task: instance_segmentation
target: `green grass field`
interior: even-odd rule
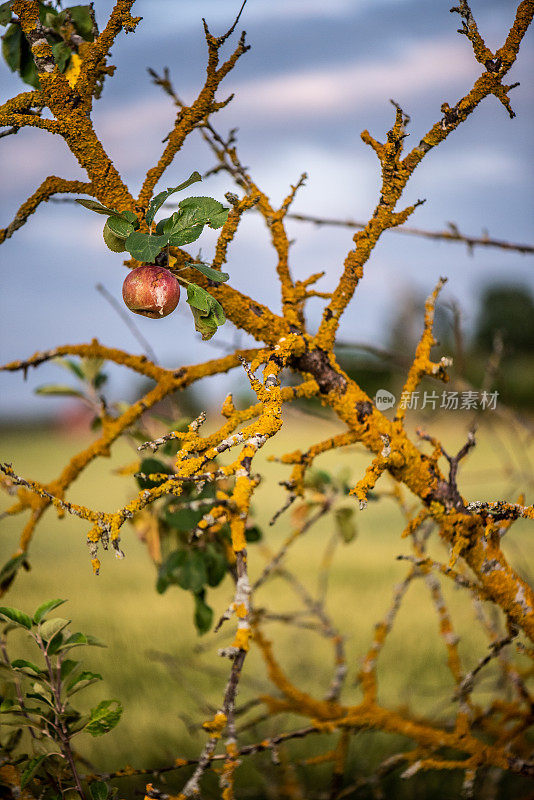
[[[191,595],[173,587],[161,597],[155,590],[155,570],[130,524],[123,528],[122,545],[127,557],[121,561],[104,552],[100,577],[93,577],[85,537],[89,526],[73,516],[61,519],[50,509],[39,525],[30,551],[31,571],[20,575],[2,602],[31,612],[47,598],[68,598],[65,614],[73,619],[72,629],[92,633],[107,643],[107,650],[88,648],[83,653],[88,668],[103,673],[104,683],[88,689],[86,702],[116,697],[126,708],[121,723],[110,735],[77,744],[98,770],[113,770],[128,763],[140,768],[168,765],[177,757],[197,756],[206,737],[197,727],[219,703],[230,667],[215,652],[233,637],[234,623],[229,621],[221,633],[198,637],[193,628]],[[411,552],[408,541],[399,539],[404,525],[399,508],[386,496],[358,514],[358,536],[350,545],[338,544],[330,573],[327,609],[336,627],[346,636],[349,672],[342,701],[356,703],[360,696],[354,681],[360,661],[372,638],[374,625],[389,608],[394,585],[405,577],[408,565],[395,559],[398,554]],[[451,707],[453,688],[435,612],[423,581],[413,583],[379,662],[380,702],[393,706],[406,706],[439,720]],[[511,432],[500,425],[496,430],[481,427],[477,446],[461,469],[460,487],[467,499],[516,499],[522,487],[532,503],[532,472],[529,459],[534,457],[534,448],[516,426]],[[255,498],[255,513],[266,534],[263,542],[249,547],[251,577],[258,576],[270,552],[276,551],[289,531],[290,511],[270,529],[266,523],[285,497],[277,482],[287,477],[291,468],[267,461],[267,455],[278,455],[310,444],[340,430],[334,422],[291,411],[280,435],[262,449],[256,469],[265,476]],[[13,430],[2,433],[1,460],[11,462],[18,474],[44,482],[56,476],[68,458],[90,440],[62,433]],[[319,697],[326,693],[333,671],[332,649],[326,640],[300,629],[269,622],[264,631],[277,642],[275,652],[291,679]],[[132,496],[134,480],[116,475],[114,469],[135,459],[134,449],[126,442],[116,444],[111,458],[94,463],[71,488],[67,499],[109,511],[122,505]],[[487,643],[475,624],[471,601],[464,592],[444,582],[443,589],[459,636],[465,671],[472,668],[487,651]],[[321,521],[293,546],[286,561],[312,593],[316,590],[318,568],[333,527],[329,519]],[[516,569],[527,578],[534,550],[533,528],[519,520],[504,541],[503,549]],[[364,771],[399,744],[394,738],[360,733],[354,736],[351,753],[356,769]],[[297,609],[298,601],[288,584],[275,577],[256,596],[255,605],[282,612]],[[358,445],[318,459],[317,466],[333,472],[348,465],[356,482],[371,459]],[[246,662],[239,704],[269,689],[263,663],[253,648]],[[426,421],[426,429],[441,438],[448,452],[455,452],[463,444],[468,420],[453,414],[450,422]],[[22,517],[3,519],[0,543],[2,564],[16,550]],[[244,741],[256,741],[277,731],[306,723],[297,719],[273,720],[247,732]],[[229,577],[208,598],[217,618],[232,598],[232,586]],[[318,753],[325,747],[319,736],[292,745],[292,758]],[[487,699],[494,674],[490,665],[479,683],[478,698]],[[245,789],[261,781],[251,764],[241,780]],[[448,556],[437,541],[430,551],[443,562]],[[391,489],[389,479],[383,478],[376,490]],[[13,634],[12,640],[23,653],[25,642]],[[399,797],[423,796],[403,788]],[[315,766],[310,774],[319,776],[328,772]],[[268,756],[254,756],[257,764],[267,763]],[[7,508],[10,499],[3,495],[2,508]],[[249,714],[250,718],[261,712],[260,706]]]

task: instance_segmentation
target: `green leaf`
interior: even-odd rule
[[[59,599],[55,599],[46,602],[39,606],[34,615],[33,620],[35,624],[40,623],[48,613],[66,602],[65,600]]]
[[[31,780],[37,771],[44,760],[52,756],[54,754],[46,753],[30,760],[21,775],[21,781],[20,788],[22,791],[25,787]]]
[[[10,607],[0,607],[0,616],[9,619],[17,625],[30,630],[32,626],[32,620],[27,614],[17,609]]]
[[[106,383],[108,379],[107,375],[103,373],[100,373],[96,375],[92,381],[93,385],[96,389],[98,389]]]
[[[21,63],[21,56],[24,36],[19,25],[12,24],[7,28],[6,32],[2,37],[2,54],[8,66],[12,72],[19,71]]]
[[[46,697],[42,692],[38,691],[38,689],[43,688],[37,684],[34,687],[35,691],[26,693],[26,697],[29,698],[36,699],[53,709],[55,708],[50,698]]]
[[[205,552],[205,561],[207,572],[207,581],[209,586],[214,587],[218,585],[224,578],[227,572],[228,566],[226,558],[223,552],[212,544],[208,543]]]
[[[182,573],[184,581],[182,588],[187,589],[195,593],[200,592],[207,582],[207,570],[203,552],[196,550],[188,553],[188,557],[183,567]]]
[[[107,247],[113,252],[119,253],[126,252],[125,241],[124,239],[115,235],[111,230],[109,226],[107,220],[103,229],[103,238]]]
[[[226,220],[229,212],[228,208],[224,207],[221,203],[210,197],[189,197],[179,202],[179,207],[181,211],[180,220],[182,228],[186,228],[196,224],[207,224],[214,229],[221,227]]]
[[[161,473],[170,474],[171,470],[167,464],[155,458],[146,458],[141,461],[139,472],[143,473],[146,475]],[[136,480],[140,489],[151,489],[156,487],[165,482],[164,478],[157,480],[151,480],[137,477]]]
[[[134,231],[134,227],[131,222],[126,220],[122,217],[118,216],[110,216],[108,219],[106,224],[114,235],[124,240]]]
[[[245,537],[247,542],[251,543],[259,541],[263,538],[263,534],[261,530],[258,526],[255,525],[245,528]]]
[[[57,654],[64,641],[63,633],[59,630],[47,643],[47,650],[49,655]]]
[[[197,240],[202,233],[204,225],[199,223],[198,224],[182,229],[184,230],[176,231],[171,235],[170,235],[168,240],[170,245],[178,247],[191,243]]]
[[[185,590],[196,592],[200,591],[207,582],[207,570],[203,555],[198,551],[188,551],[181,549],[172,552],[161,566],[159,571],[158,582],[163,588],[157,590],[161,593],[167,588],[169,584],[176,584]]]
[[[193,510],[176,504],[176,500],[171,500],[169,504],[165,507],[163,514],[163,519],[169,527],[182,532],[188,532],[194,529],[202,517],[204,512],[202,509]]]
[[[156,257],[167,243],[167,236],[162,236],[154,235],[138,232],[132,232],[125,241],[125,246],[128,251],[135,259],[144,263],[153,263]]]
[[[43,671],[36,665],[31,662],[24,659],[17,659],[10,663],[14,669],[27,669],[39,676]]]
[[[77,632],[69,636],[61,646],[59,650],[63,651],[74,647],[83,646],[89,646],[106,647],[106,645],[97,638],[91,635],[80,633],[82,632]]]
[[[52,27],[55,22],[58,18],[58,13],[53,7],[42,2],[38,2],[39,10],[39,15],[40,21],[44,26],[48,27]]]
[[[90,12],[89,6],[83,5],[71,6],[67,9],[76,30],[86,41],[94,41],[93,24]]]
[[[357,534],[357,529],[354,517],[355,513],[355,510],[353,506],[346,506],[336,509],[334,516],[337,530],[343,541],[348,544],[356,538]]]
[[[129,210],[124,210],[126,211],[121,212],[120,216],[133,225],[135,229],[139,228],[139,221],[137,215],[133,212]]]
[[[56,396],[74,396],[82,398],[84,397],[83,392],[75,389],[67,385],[53,384],[49,384],[38,387],[34,389],[34,393],[39,395]]]
[[[117,725],[120,720],[123,709],[121,703],[117,700],[101,701],[95,708],[91,709],[90,714],[91,714],[89,722],[84,729],[94,737],[102,735],[110,731]]]
[[[63,618],[54,618],[40,623],[39,631],[41,636],[45,641],[50,642],[55,636],[66,628],[70,624],[71,620]]]
[[[167,190],[161,192],[152,199],[149,204],[145,218],[148,225],[151,225],[157,212],[171,194],[186,188],[194,182],[201,181],[201,175],[195,170],[186,181],[174,188],[167,188]]]
[[[67,677],[72,676],[76,673],[81,666],[80,662],[74,660],[68,659],[62,660],[60,671],[60,676],[62,681],[65,681]]]
[[[61,41],[52,45],[52,52],[56,63],[60,72],[64,72],[71,57],[71,49],[65,41]]]
[[[29,566],[26,560],[26,553],[22,553],[9,559],[0,570],[0,592],[5,592],[9,587],[15,578],[19,568],[24,567],[29,570]]]
[[[108,216],[120,216],[120,212],[109,208],[105,206],[94,200],[77,198],[75,201],[84,207],[97,213],[102,214]]]
[[[206,264],[189,262],[185,266],[196,269],[209,279],[218,283],[221,283],[226,281],[230,278],[229,274],[214,269]]]
[[[187,287],[187,302],[191,307],[195,323],[196,330],[200,332],[204,340],[209,339],[213,336],[216,331],[218,326],[223,325],[226,320],[224,311],[220,303],[205,290],[198,285],[190,283]]]
[[[102,781],[98,781],[90,784],[90,792],[93,800],[107,800],[109,792],[109,788],[106,783]]]
[[[11,19],[12,14],[11,11],[11,7],[13,0],[8,0],[8,2],[5,2],[0,5],[0,25],[5,26],[9,24]]]
[[[213,609],[205,603],[204,596],[204,592],[195,594],[195,601],[194,622],[199,634],[203,634],[209,631],[213,622]]]
[[[41,88],[35,63],[30,48],[24,36],[24,39],[21,51],[21,57],[20,74],[23,81],[37,89]]]
[[[88,671],[83,671],[66,685],[67,694],[71,695],[78,691],[83,689],[92,684],[100,680],[103,680],[102,675]]]
[[[72,372],[75,376],[81,380],[84,380],[85,376],[79,364],[71,359],[60,357],[53,358],[53,362],[59,366]]]

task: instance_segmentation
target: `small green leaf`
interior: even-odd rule
[[[49,655],[57,654],[59,650],[63,644],[64,640],[64,634],[60,631],[53,636],[47,643],[47,650]]]
[[[39,676],[43,671],[36,665],[31,662],[24,659],[17,659],[10,663],[14,669],[19,669],[23,670],[25,669],[29,670]]]
[[[61,680],[64,681],[70,676],[72,678],[74,674],[78,671],[81,666],[80,662],[74,660],[68,659],[64,659],[61,664],[60,673]]]
[[[55,61],[60,72],[64,72],[71,57],[71,51],[68,45],[65,41],[61,41],[52,45],[52,51]]]
[[[80,646],[89,646],[106,647],[106,645],[98,639],[98,638],[88,634],[84,634],[80,632],[76,632],[70,636],[65,641],[58,649],[62,651]]]
[[[218,326],[222,325],[226,320],[224,311],[220,303],[205,290],[198,285],[190,283],[187,287],[187,302],[191,307],[195,323],[196,330],[200,332],[204,340],[209,339],[213,336],[216,331]]]
[[[19,568],[24,567],[29,570],[29,566],[26,560],[26,553],[22,553],[9,559],[0,570],[0,592],[5,592],[10,586],[17,574]]]
[[[225,556],[223,552],[212,544],[208,543],[205,552],[205,561],[207,572],[208,585],[215,588],[224,578],[227,572],[228,564]]]
[[[178,247],[191,243],[197,240],[202,233],[204,225],[198,222],[196,225],[190,226],[179,231],[177,231],[170,235],[168,240],[170,245]]]
[[[230,278],[229,274],[214,269],[206,264],[189,262],[185,266],[196,269],[209,279],[218,283],[221,283],[226,281]]]
[[[141,461],[139,472],[146,475],[162,473],[165,474],[171,474],[171,469],[167,464],[155,458],[146,458]],[[158,480],[153,480],[137,477],[136,479],[138,484],[141,489],[151,489],[156,487],[165,482],[165,477]]]
[[[247,542],[251,543],[259,541],[263,538],[263,534],[261,530],[258,526],[255,525],[245,528],[245,537]]]
[[[37,89],[41,88],[35,63],[30,49],[25,37],[21,51],[20,75],[23,81]]]
[[[355,510],[353,506],[345,506],[336,509],[334,516],[337,529],[338,532],[343,541],[348,544],[356,538],[357,534],[357,529],[354,517],[355,513]]]
[[[39,395],[56,396],[73,396],[82,398],[84,397],[84,393],[67,385],[53,384],[49,384],[38,387],[34,390],[34,393]]]
[[[102,781],[98,781],[90,784],[90,792],[93,800],[107,800],[109,792],[109,788],[106,783]]]
[[[145,218],[148,225],[151,225],[157,212],[171,194],[186,188],[194,182],[201,181],[201,175],[195,170],[186,181],[174,188],[169,188],[165,191],[161,192],[150,201]]]
[[[33,620],[35,624],[40,623],[48,613],[66,602],[65,600],[59,599],[48,601],[39,606],[34,615]]]
[[[120,720],[123,709],[121,703],[117,700],[101,701],[95,708],[91,709],[90,722],[86,725],[85,730],[95,737],[105,734],[114,728]]]
[[[41,692],[36,689],[43,688],[38,685],[34,686],[35,691],[26,693],[26,697],[29,698],[35,699],[43,703],[49,707],[53,709],[55,708],[51,700],[47,697]]]
[[[39,627],[39,631],[41,636],[45,641],[50,642],[55,636],[66,628],[70,624],[71,620],[58,617],[42,622]]]
[[[9,24],[11,19],[12,14],[11,11],[11,7],[13,0],[8,0],[8,2],[5,2],[0,5],[0,25],[5,26]]]
[[[107,247],[113,252],[119,253],[126,252],[125,241],[124,239],[115,235],[111,230],[109,226],[107,220],[103,229],[103,238]]]
[[[75,376],[81,380],[84,380],[84,374],[79,364],[71,359],[60,357],[53,358],[53,362],[59,366],[72,372]]]
[[[17,625],[30,630],[32,626],[32,620],[27,614],[17,609],[10,607],[0,607],[0,616],[10,620]]]
[[[213,622],[213,609],[205,603],[204,597],[206,593],[202,592],[195,595],[195,601],[194,622],[199,634],[203,634],[209,631]]]
[[[26,767],[22,773],[21,778],[20,788],[22,791],[31,780],[37,771],[44,760],[52,756],[54,754],[46,753],[32,759],[28,762]]]
[[[24,36],[19,25],[11,24],[7,29],[6,33],[2,37],[2,54],[8,66],[12,72],[19,71],[21,63],[21,56]]]
[[[133,212],[129,210],[122,211],[120,216],[133,225],[136,230],[139,226],[139,221],[137,215]]]
[[[55,22],[58,18],[58,12],[51,6],[44,3],[39,0],[38,4],[39,10],[39,17],[41,24],[47,27],[52,27]]]
[[[168,241],[166,236],[160,236],[137,232],[132,232],[125,241],[125,246],[128,251],[135,259],[144,263],[152,263]]]
[[[189,197],[179,202],[179,207],[182,212],[180,216],[181,227],[186,228],[196,224],[207,224],[214,229],[221,227],[226,220],[229,212],[228,208],[224,207],[221,203],[210,197]]]
[[[77,6],[71,6],[67,9],[76,30],[86,41],[94,41],[93,22],[90,12],[89,6],[83,5],[79,5]]]
[[[67,693],[70,695],[102,679],[102,675],[88,671],[83,671],[66,685]]]
[[[102,214],[108,216],[119,216],[120,212],[109,208],[105,206],[94,200],[88,199],[83,199],[77,198],[75,201],[84,207],[97,213]]]
[[[169,584],[176,584],[185,590],[196,592],[200,591],[207,582],[207,572],[206,565],[203,554],[199,551],[188,551],[181,549],[172,552],[161,566],[159,572],[158,579],[165,588],[157,590],[161,593],[167,588]]]
[[[118,216],[110,216],[108,219],[106,224],[114,235],[124,240],[134,231],[134,227],[131,222],[126,220],[122,217]]]
[[[202,509],[193,510],[183,506],[177,505],[177,500],[171,500],[169,504],[165,507],[163,514],[163,519],[168,526],[176,530],[183,532],[188,532],[194,529],[202,517],[204,512]]]

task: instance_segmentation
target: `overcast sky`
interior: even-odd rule
[[[222,133],[238,126],[239,152],[259,186],[279,205],[302,171],[310,177],[294,204],[294,211],[343,218],[367,219],[378,199],[379,171],[375,155],[359,138],[363,128],[382,140],[393,119],[392,97],[411,115],[409,147],[438,119],[443,101],[452,105],[469,89],[480,72],[467,39],[456,32],[460,18],[449,13],[450,1],[350,0],[249,0],[240,22],[252,47],[219,89],[220,100],[235,91],[235,100],[212,121]],[[100,281],[119,301],[125,272],[121,256],[108,251],[101,237],[102,219],[76,206],[47,203],[0,250],[2,275],[0,361],[4,362],[63,343],[89,342],[94,335],[106,344],[137,352],[141,349],[124,323],[94,287]],[[534,52],[530,30],[509,79],[522,85],[511,93],[515,120],[490,96],[445,143],[427,156],[408,185],[401,207],[423,197],[427,202],[411,217],[410,224],[435,230],[454,220],[464,232],[532,243],[533,88]],[[137,193],[147,170],[157,161],[175,116],[171,102],[150,80],[145,69],[169,67],[176,89],[186,101],[193,101],[203,81],[206,59],[201,19],[204,15],[214,33],[222,33],[230,24],[240,4],[229,0],[138,0],[133,10],[144,17],[135,34],[118,36],[110,60],[118,68],[114,79],[107,79],[101,100],[96,103],[93,118],[101,140],[133,194]],[[481,248],[471,257],[459,244],[435,244],[386,232],[366,267],[365,276],[344,318],[340,334],[343,339],[383,343],[400,297],[413,290],[428,294],[441,274],[450,278],[445,296],[461,301],[467,325],[472,324],[481,287],[491,281],[517,282],[534,288],[534,259]],[[0,225],[5,226],[28,195],[51,173],[74,180],[86,178],[60,138],[41,131],[27,129],[1,140]],[[268,235],[258,216],[250,213],[230,250],[228,268],[233,286],[279,309],[279,295]],[[351,231],[292,222],[292,267],[296,279],[324,269],[328,274],[317,287],[326,292],[334,287],[351,241]],[[178,366],[218,354],[199,339],[185,303],[166,320],[134,318],[165,366]],[[0,412],[6,417],[57,410],[56,401],[34,396],[33,387],[67,376],[50,364],[32,372],[24,383],[20,374],[0,375]],[[515,13],[515,2],[480,0],[471,4],[489,48],[499,47]],[[212,154],[195,134],[174,161],[158,188],[179,183],[195,169],[203,172],[213,164]],[[228,176],[220,175],[190,189],[189,194],[209,194],[220,199],[233,187]],[[2,62],[0,66],[2,101],[25,88]],[[114,397],[127,393],[129,376],[114,370],[112,385]],[[215,234],[208,232],[198,241],[205,261],[212,258]],[[308,310],[311,331],[315,329],[324,301],[311,300]],[[112,6],[111,0],[96,0],[95,7],[101,27]],[[230,324],[215,335],[223,343],[234,339]],[[230,377],[220,381],[229,389]]]

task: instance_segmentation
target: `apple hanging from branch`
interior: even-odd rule
[[[196,330],[201,333],[203,339],[209,339],[226,320],[224,310],[218,301],[206,290],[194,283],[174,274],[168,269],[153,263],[164,249],[170,246],[180,247],[198,240],[206,224],[213,229],[220,228],[226,221],[229,209],[211,197],[188,197],[179,202],[179,210],[154,224],[155,214],[171,195],[202,179],[198,172],[194,172],[187,180],[178,186],[162,191],[150,201],[144,219],[148,233],[139,230],[142,221],[130,210],[122,212],[107,207],[94,200],[78,199],[77,202],[86,208],[107,217],[103,233],[106,245],[114,252],[127,252],[143,265],[132,270],[125,280],[123,286],[123,300],[132,312],[154,319],[160,319],[172,313],[178,304],[180,296],[180,284],[187,286],[187,301],[192,311]],[[205,264],[191,262],[185,266],[196,269],[216,283],[227,281],[230,276]]]

